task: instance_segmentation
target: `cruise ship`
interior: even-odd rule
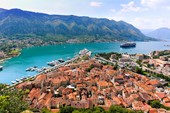
[[[81,50],[79,53],[79,55],[83,55],[86,54],[90,56],[91,56],[91,54],[92,52],[85,48],[86,49]]]
[[[131,42],[128,42],[121,44],[120,47],[125,48],[132,47],[136,47],[136,43]]]

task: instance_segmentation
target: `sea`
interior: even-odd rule
[[[109,52],[130,53],[128,54],[141,53],[148,54],[151,52],[155,50],[170,50],[170,46],[166,46],[166,45],[170,45],[170,42],[160,42],[156,41],[158,42],[136,42],[136,47],[132,48],[120,48],[120,42],[112,42],[94,43],[90,43],[72,44],[68,44],[54,45],[48,46],[36,47],[26,48],[22,50],[21,55],[18,56],[8,60],[0,64],[0,65],[4,67],[2,71],[0,71],[0,83],[12,84],[11,83],[11,81],[14,81],[23,77],[32,76],[38,73],[36,72],[26,72],[25,70],[30,67],[37,66],[38,68],[47,67],[48,67],[47,62],[54,61],[52,60],[62,59],[66,60],[69,58],[71,58],[78,54],[80,50],[86,48],[91,51],[92,51],[93,55],[97,53],[108,52]]]

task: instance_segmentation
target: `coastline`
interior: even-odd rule
[[[63,43],[53,44],[49,44],[45,45],[35,46],[25,47],[21,49],[20,50],[19,54],[15,55],[16,56],[11,56],[6,58],[0,59],[0,63],[2,63],[12,58],[20,56],[21,54],[22,49],[25,49],[34,47],[38,47],[51,46],[56,45],[69,44],[77,44],[90,43],[107,43],[114,42],[123,43],[128,41],[120,41],[116,40],[114,41],[109,41],[99,42],[101,41],[97,42],[99,41],[89,42],[83,42],[69,43],[67,42]],[[156,41],[132,41],[135,42],[158,42]],[[160,41],[163,42],[165,41]],[[130,41],[129,40],[129,42],[130,42]],[[164,44],[164,46],[165,46],[165,45]],[[168,44],[168,46],[169,46],[169,45]]]
[[[13,57],[8,57],[6,58],[2,59],[1,58],[0,63],[6,62],[4,61],[11,59]]]
[[[153,41],[155,42],[153,42],[137,42],[137,44],[136,48],[132,49],[120,49],[119,45],[120,43],[119,42],[113,43],[100,42],[100,43],[95,42],[91,43],[77,44],[62,44],[64,45],[59,44],[50,46],[41,46],[43,47],[38,46],[30,47],[22,49],[21,54],[23,54],[18,57],[15,57],[1,64],[0,65],[5,66],[3,71],[0,72],[1,79],[0,82],[2,83],[6,83],[10,84],[12,80],[14,80],[18,78],[20,78],[27,75],[33,75],[33,73],[31,72],[25,72],[25,70],[26,68],[34,66],[43,67],[47,66],[46,63],[53,60],[62,58],[67,59],[67,57],[73,57],[77,52],[78,51],[84,48],[86,48],[90,50],[94,53],[106,52],[110,52],[114,51],[115,52],[126,53],[126,52],[130,54],[141,53],[149,54],[151,51],[158,50],[164,50],[169,49],[163,45],[168,44],[170,43],[160,42]],[[160,46],[156,46],[159,44],[160,44]]]
[[[14,56],[9,57],[2,59],[0,59],[0,64],[5,62],[6,61],[12,58],[17,57],[21,55],[21,52],[18,52],[20,53]]]

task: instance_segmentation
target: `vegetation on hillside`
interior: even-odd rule
[[[20,49],[27,47],[36,46],[51,45],[55,44],[68,43],[100,42],[121,41],[142,41],[155,40],[144,35],[136,28],[130,24],[126,23],[127,22],[119,21],[117,22],[113,20],[93,18],[87,17],[81,17],[70,15],[72,16],[52,15],[32,12],[20,10],[21,9],[14,9],[8,10],[2,9],[0,12],[0,51],[3,51],[6,55],[7,53],[7,57],[11,57],[11,52],[18,55],[19,53],[18,52],[14,52],[13,49],[19,48]]]
[[[147,37],[141,33],[138,29],[131,25],[123,21],[119,21],[117,22],[113,20],[103,19],[84,17],[73,16],[51,15],[26,11],[25,11],[18,9],[12,9],[10,10],[3,10],[0,14],[0,28],[1,36],[7,37],[11,39],[17,39],[38,38],[44,41],[46,41],[51,42],[49,41],[58,42],[65,42],[71,39],[76,39],[80,41],[81,42],[86,42],[101,41],[99,42],[107,41],[128,40],[135,41],[139,41],[154,40],[151,38]]]
[[[25,93],[24,91],[12,90],[7,91],[9,90],[4,91],[3,89],[7,86],[3,84],[0,84],[0,113],[19,113],[25,110],[29,109],[29,107],[27,103],[23,100],[23,95],[24,97]]]
[[[122,57],[122,54],[120,53],[115,52],[111,52],[109,53],[100,53],[96,54],[96,56],[100,56],[108,60],[109,60],[112,54],[115,54],[116,56],[115,60],[116,58],[117,60]]]
[[[135,111],[125,108],[124,108],[120,106],[112,106],[108,109],[110,110],[105,110],[101,107],[96,107],[89,109],[77,109],[72,107],[68,107],[67,105],[67,107],[63,107],[60,109],[60,113],[144,113],[141,111]]]
[[[149,103],[149,106],[150,104],[152,108],[162,108],[168,110],[170,110],[170,107],[167,107],[161,104],[160,102],[161,101],[155,100],[147,102]]]

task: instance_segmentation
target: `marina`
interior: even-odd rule
[[[47,62],[49,62],[63,58],[63,60],[65,60],[66,61],[71,59],[78,55],[80,50],[84,50],[82,49],[86,48],[92,52],[92,56],[97,53],[108,52],[115,52],[124,53],[126,52],[131,54],[136,53],[142,53],[149,54],[149,52],[156,50],[165,50],[169,49],[169,47],[163,45],[169,45],[170,43],[170,42],[136,42],[136,47],[134,48],[120,48],[120,44],[122,43],[116,42],[106,42],[102,43],[93,43],[73,44],[65,44],[49,46],[38,47],[26,48],[22,50],[22,54],[20,56],[7,60],[4,62],[0,64],[0,66],[3,66],[3,70],[1,71],[0,72],[0,78],[1,76],[0,82],[2,83],[11,84],[11,81],[13,81],[24,76],[28,77],[26,76],[28,75],[33,76],[41,72],[40,68],[48,68],[51,66],[47,66]],[[37,71],[26,71],[26,69],[30,67],[35,67],[33,66],[37,66]],[[160,44],[159,45],[159,46],[156,45]],[[65,45],[65,49],[64,47]]]
[[[17,85],[19,83],[21,83],[25,81],[34,79],[35,77],[43,73],[47,73],[53,71],[58,68],[66,65],[76,60],[80,57],[84,56],[85,55],[91,55],[91,51],[87,50],[88,49],[84,49],[80,51],[79,54],[74,57],[73,58],[63,62],[59,64],[52,67],[44,67],[40,69],[41,71],[37,74],[33,76],[29,76],[29,74],[27,77],[23,77],[19,79],[16,79],[16,81],[11,81],[12,85],[11,87]],[[29,70],[34,71],[38,69],[38,68],[34,66],[35,67],[31,67],[25,70]]]
[[[58,65],[60,63],[56,60],[49,62],[47,62],[47,65],[52,66]]]

